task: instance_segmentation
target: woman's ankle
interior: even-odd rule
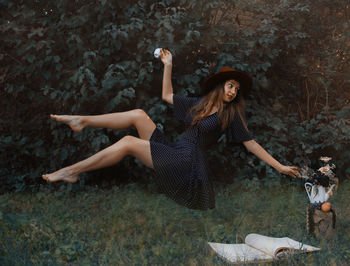
[[[81,124],[82,128],[88,127],[89,125],[89,116],[79,116],[79,121],[78,119],[80,126]]]

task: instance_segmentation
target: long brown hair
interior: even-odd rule
[[[235,98],[231,102],[227,103],[223,103],[224,89],[224,83],[218,83],[216,87],[203,97],[201,101],[198,104],[191,108],[190,113],[192,114],[193,118],[191,126],[198,124],[207,117],[210,113],[214,106],[218,106],[218,115],[219,123],[221,126],[223,132],[234,119],[235,112],[237,112],[246,130],[249,131],[245,122],[245,102],[243,97],[239,89]]]

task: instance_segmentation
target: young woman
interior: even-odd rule
[[[206,79],[202,85],[203,97],[185,97],[173,94],[173,89],[171,80],[172,62],[172,54],[167,50],[161,50],[161,59],[164,65],[162,92],[162,100],[174,105],[174,116],[185,123],[186,129],[181,139],[175,143],[168,142],[164,136],[156,127],[154,123],[143,110],[137,109],[125,112],[114,113],[94,116],[79,116],[51,115],[51,119],[68,124],[75,131],[80,131],[86,127],[93,127],[115,129],[123,129],[135,126],[140,137],[126,136],[111,146],[82,161],[49,174],[42,175],[43,179],[53,183],[60,180],[73,183],[77,181],[80,173],[114,165],[128,155],[134,156],[143,162],[146,166],[155,170],[156,174],[155,181],[164,194],[179,204],[192,209],[199,209],[203,210],[215,208],[215,198],[212,181],[208,175],[205,158],[205,150],[208,145],[215,144],[220,135],[225,132],[229,142],[243,143],[246,148],[251,152],[281,173],[300,178],[298,167],[282,165],[261,147],[252,137],[245,123],[244,116],[244,97],[248,94],[252,84],[250,77],[243,72],[227,67],[221,69],[215,74]]]

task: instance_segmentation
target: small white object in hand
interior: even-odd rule
[[[161,54],[161,49],[163,48],[156,48],[154,52],[154,56],[155,58],[159,58]]]

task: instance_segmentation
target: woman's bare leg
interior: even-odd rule
[[[150,145],[149,141],[138,138],[131,136],[126,136],[114,144],[86,159],[75,164],[61,169],[53,173],[43,175],[42,178],[50,182],[55,182],[60,180],[72,183],[76,182],[78,179],[78,175],[81,173],[98,169],[113,165],[117,163],[127,155],[131,155],[137,158],[149,168],[153,168],[153,164],[151,156]]]
[[[104,128],[115,129],[126,129],[135,126],[141,139],[149,140],[156,126],[154,122],[150,118],[143,110],[139,109],[135,109],[130,111],[114,113],[100,115],[90,116],[81,116],[59,115],[50,115],[51,118],[57,121],[62,122],[67,124],[75,131],[79,132],[86,127]]]

